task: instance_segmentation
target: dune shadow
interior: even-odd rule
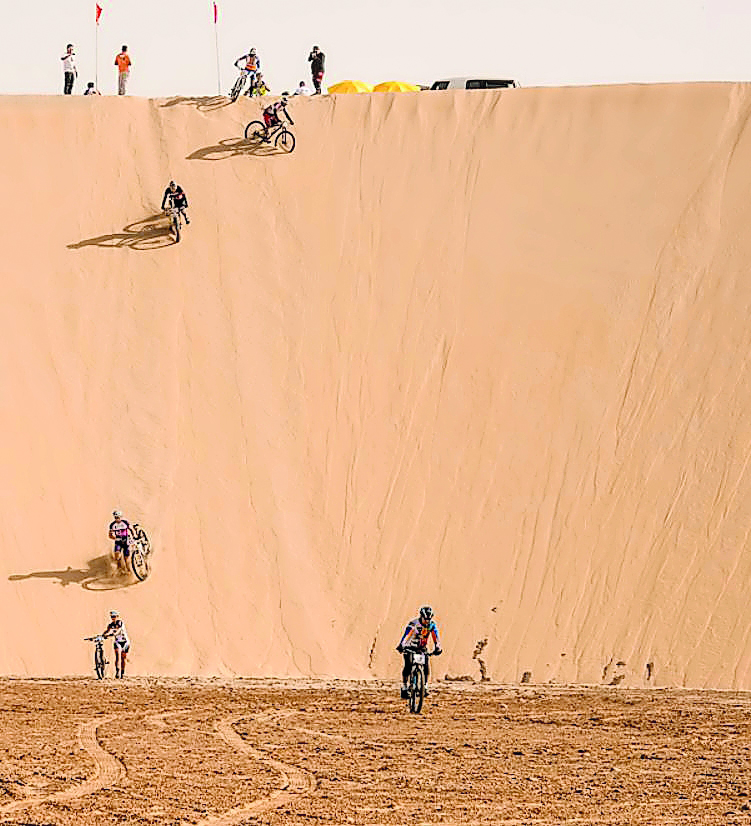
[[[161,104],[161,108],[171,107],[179,105],[186,105],[193,106],[200,111],[211,111],[231,105],[232,101],[226,95],[218,95],[216,96],[193,97],[179,96],[173,97]]]
[[[216,144],[198,149],[185,157],[190,160],[200,160],[217,161],[239,156],[256,156],[265,157],[273,155],[281,155],[288,154],[270,144],[247,140],[243,138],[229,138],[220,141]]]
[[[89,238],[67,245],[67,249],[78,249],[88,246],[94,246],[116,248],[129,248],[139,250],[151,250],[174,245],[175,241],[171,234],[167,217],[163,213],[159,212],[139,221],[126,225],[120,233],[113,233]]]
[[[16,574],[8,576],[8,580],[14,582],[33,579],[51,579],[64,588],[72,584],[76,584],[88,590],[110,590],[126,588],[134,584],[127,575],[118,573],[114,567],[111,556],[107,554],[88,560],[85,568],[75,569],[69,566],[65,569],[32,572],[25,574]]]

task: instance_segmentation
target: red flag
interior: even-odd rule
[[[96,23],[98,24],[102,11],[101,7],[97,2],[96,7]]]
[[[218,11],[216,2],[213,2],[214,22],[216,24],[217,24],[218,16]]]

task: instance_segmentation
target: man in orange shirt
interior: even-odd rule
[[[123,44],[121,53],[116,56],[115,63],[118,69],[118,95],[125,95],[126,91],[126,86],[129,75],[131,60],[127,52],[127,46]]]

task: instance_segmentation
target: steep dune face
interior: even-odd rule
[[[6,175],[0,218],[3,227],[0,494],[0,673],[86,673],[90,654],[80,637],[103,628],[109,606],[122,610],[133,639],[132,673],[394,676],[401,662],[393,650],[404,622],[424,600],[434,604],[445,642],[437,673],[480,676],[475,645],[491,679],[634,683],[751,688],[749,445],[751,434],[750,218],[751,94],[747,86],[707,85],[327,98],[293,101],[298,147],[291,156],[253,151],[236,140],[257,105],[184,100],[0,98]],[[106,570],[108,516],[115,505],[149,529],[156,547],[152,577],[124,589]],[[192,222],[179,245],[171,245],[156,219],[162,188],[172,176],[188,190]]]

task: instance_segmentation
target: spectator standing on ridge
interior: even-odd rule
[[[318,46],[314,46],[307,60],[311,63],[311,68],[312,80],[316,95],[321,94],[321,86],[325,69],[325,54],[320,50]]]
[[[94,82],[88,82],[86,90],[83,93],[83,95],[98,95],[102,94],[95,88]]]
[[[61,59],[63,63],[64,79],[64,95],[71,95],[75,79],[77,76],[77,69],[75,61],[75,55],[72,44],[67,44],[66,53]]]
[[[301,80],[299,84],[294,93],[295,96],[308,96],[312,94],[311,90],[306,85],[304,80]]]
[[[128,46],[123,44],[121,52],[116,57],[114,62],[118,70],[118,95],[126,95],[126,87],[130,70],[131,60],[127,52]]]

